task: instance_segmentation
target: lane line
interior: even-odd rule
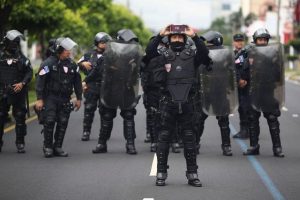
[[[275,200],[283,200],[285,199],[273,182],[270,177],[259,162],[255,157],[256,156],[247,156],[247,158],[256,172],[259,176],[264,184]],[[245,142],[241,140],[237,139],[234,140],[239,144],[239,145],[243,151],[245,151],[247,150],[247,146]],[[230,123],[231,134],[233,135],[237,133],[237,132],[233,125]]]
[[[284,106],[282,108],[283,111],[288,111],[288,108]]]
[[[6,133],[14,129],[15,129],[15,125],[16,124],[12,125],[4,129],[4,133]],[[33,121],[38,118],[37,117],[35,114],[35,116],[28,118],[25,122],[26,124],[31,122],[32,121]]]
[[[300,116],[297,114],[292,114],[292,117],[296,118]]]
[[[156,200],[153,198],[143,198],[143,200]]]
[[[156,152],[154,155],[152,164],[151,169],[149,176],[156,176],[157,170],[157,159]]]

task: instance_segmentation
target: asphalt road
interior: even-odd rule
[[[242,155],[242,150],[249,141],[232,140],[233,157],[222,157],[220,131],[215,118],[210,116],[207,120],[200,153],[198,157],[199,176],[203,184],[203,188],[195,188],[187,185],[187,181],[185,177],[185,161],[182,153],[178,154],[169,153],[169,176],[165,187],[155,187],[155,177],[150,175],[154,154],[149,151],[149,144],[143,143],[145,135],[145,111],[141,103],[137,106],[138,112],[136,119],[136,129],[137,135],[136,146],[138,151],[138,155],[129,155],[125,153],[125,141],[123,137],[123,122],[119,115],[114,121],[114,126],[111,139],[108,143],[108,154],[92,154],[91,150],[96,146],[99,129],[99,116],[97,112],[90,142],[81,142],[83,109],[76,113],[72,113],[63,148],[71,155],[67,158],[55,158],[47,159],[43,157],[41,128],[35,120],[28,123],[28,135],[26,139],[26,154],[17,154],[14,143],[15,136],[14,131],[9,131],[4,138],[5,143],[0,154],[0,200],[121,200],[140,200],[144,199],[167,200],[202,200],[228,199],[232,200],[247,199],[300,199],[300,116],[300,86],[290,83],[286,83],[286,107],[280,116],[282,144],[286,157],[282,159],[273,157],[271,139],[265,118],[261,117],[261,134],[260,138],[261,150],[261,155],[254,157],[246,157]],[[239,129],[237,114],[230,117],[232,134]]]

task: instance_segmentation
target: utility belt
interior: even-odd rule
[[[10,84],[2,84],[1,82],[0,87],[0,98],[6,98],[8,94],[9,95],[12,95],[19,94],[14,91],[14,86],[12,86],[16,83]],[[23,87],[22,91],[24,89]]]
[[[58,91],[51,90],[49,91],[47,96],[55,96],[56,98],[69,99],[70,99],[71,93],[59,91]]]

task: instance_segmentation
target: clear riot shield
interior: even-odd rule
[[[208,115],[215,116],[224,116],[230,114],[234,112],[238,106],[238,98],[237,91],[236,76],[234,66],[234,59],[233,52],[230,48],[224,47],[218,47],[220,48],[210,49],[209,51],[209,55],[213,62],[212,71],[208,71],[203,67],[201,67],[200,74],[200,87],[202,103],[202,111]]]
[[[136,43],[119,43],[119,42],[108,42],[104,55],[104,66],[103,77],[101,87],[101,102],[107,107],[117,109],[115,108],[127,109],[134,108],[138,102],[139,96],[138,97],[139,85],[139,68],[143,53],[140,45]]]
[[[250,88],[249,92],[251,103],[251,105],[255,110],[263,112],[271,112],[277,109],[282,107],[284,103],[284,85],[285,81],[284,76],[283,55],[282,50],[282,45],[277,43],[278,44],[270,44],[266,46],[255,46],[249,50],[248,54],[250,73]]]

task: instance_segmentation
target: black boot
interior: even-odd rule
[[[167,165],[168,161],[169,149],[169,145],[168,140],[170,136],[170,133],[167,131],[162,131],[160,134],[156,152],[157,156],[157,174],[156,185],[159,186],[163,186],[165,185],[165,181],[167,177],[167,169],[170,167]]]
[[[135,129],[135,124],[133,119],[127,120],[129,119],[124,119],[123,127],[124,135],[125,139],[127,140],[126,147],[126,153],[132,155],[137,154],[136,147],[135,149],[134,139],[136,138]]]
[[[232,156],[231,144],[230,139],[230,133],[229,122],[228,117],[217,117],[220,128],[221,134],[222,146],[221,144],[222,151],[224,156]]]
[[[90,131],[84,131],[81,139],[83,141],[89,141],[90,139]]]
[[[104,142],[100,141],[97,145],[95,149],[94,149],[91,151],[95,154],[100,153],[107,153],[107,146],[106,142],[102,141]]]
[[[65,135],[66,129],[57,125],[56,128],[55,137],[54,135],[55,140],[54,144],[53,155],[59,157],[67,157],[68,155],[69,154],[62,149],[63,142]]]
[[[250,118],[248,119],[252,119],[249,122],[249,134],[250,144],[250,148],[247,149],[246,152],[243,153],[243,155],[259,155],[260,153],[259,148],[260,150],[260,146],[258,143],[260,131],[259,122],[259,114],[253,114],[253,112],[250,113]]]
[[[21,123],[16,122],[16,129],[15,127],[16,133],[16,142],[17,152],[19,153],[23,153],[27,152],[25,150],[25,135],[27,134],[26,131],[26,125]]]
[[[280,158],[285,157],[284,153],[282,151],[282,147],[276,147],[274,148],[273,149],[273,155],[276,157],[282,157]]]
[[[52,125],[44,125],[43,131],[44,139],[44,143],[43,150],[45,158],[48,158],[53,157],[53,130]]]
[[[202,187],[202,183],[201,182],[198,178],[198,174],[196,173],[186,172],[186,176],[188,180],[188,184],[195,187]]]
[[[53,150],[54,149],[50,148],[43,147],[44,157],[47,158],[53,157]]]
[[[230,144],[229,146],[223,146],[222,144],[223,155],[226,156],[232,156],[233,155],[232,152]]]
[[[260,154],[259,149],[260,149],[260,145],[258,144],[255,146],[249,146],[251,147],[247,149],[246,152],[243,153],[243,155],[259,155]]]
[[[177,143],[172,143],[171,146],[172,152],[175,153],[180,153],[181,152],[179,148],[179,144],[176,142]]]
[[[16,142],[17,153],[25,153],[26,152],[25,149],[25,145],[24,136],[18,136]]]
[[[59,157],[68,157],[68,153],[64,151],[61,147],[54,147],[53,155]]]
[[[150,150],[150,152],[156,152],[157,147],[157,143],[151,143]]]
[[[126,147],[126,152],[127,154],[131,154],[132,155],[137,154],[137,152],[135,146],[134,141],[131,141],[127,140]]]
[[[273,155],[276,157],[284,157],[284,152],[283,154],[281,145],[280,132],[279,123],[276,117],[273,121],[268,120],[268,123],[270,132],[273,145]]]
[[[156,186],[165,186],[166,185],[165,181],[167,178],[167,173],[158,172],[156,178]]]

